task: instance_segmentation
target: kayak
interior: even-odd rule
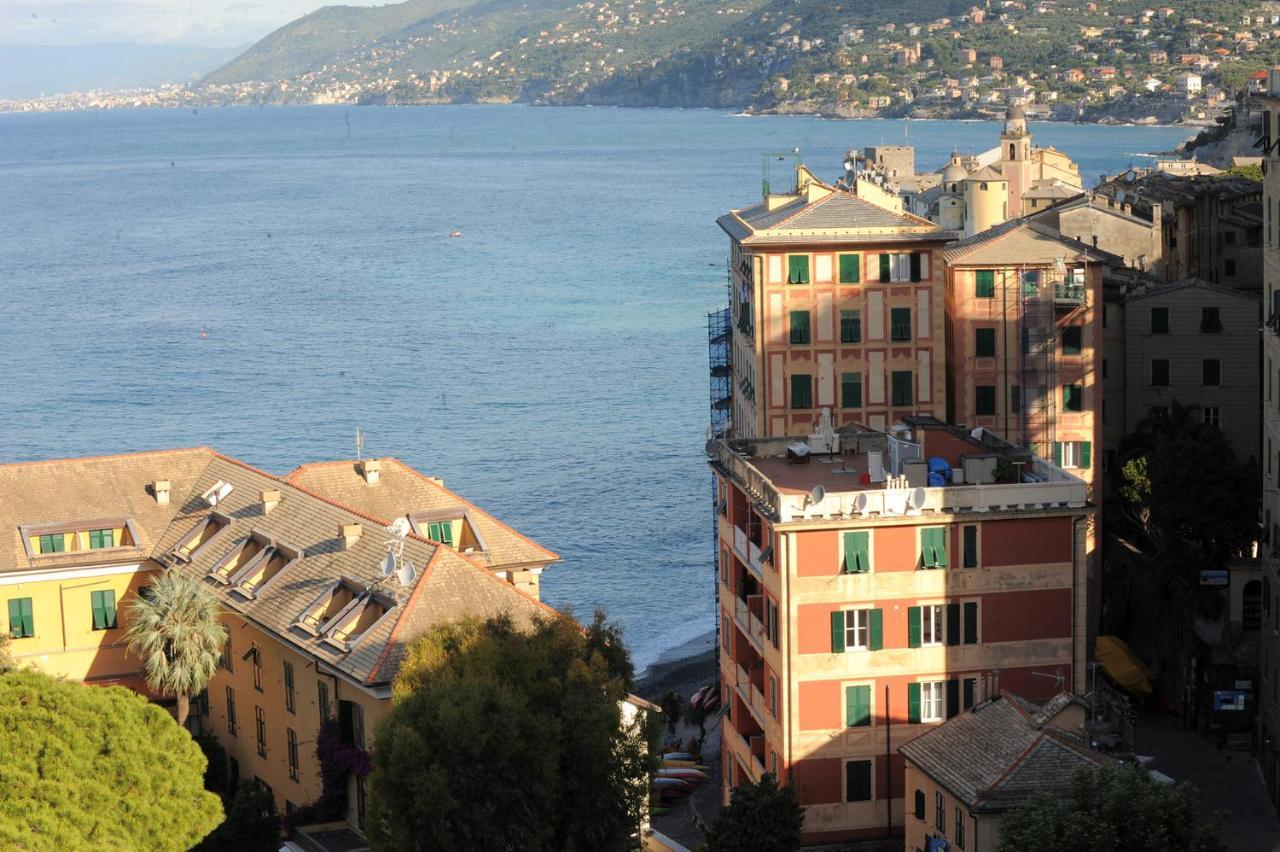
[[[695,709],[700,709],[710,689],[708,686],[704,686],[695,692],[689,701],[690,706]]]
[[[661,777],[667,777],[686,778],[698,780],[705,780],[709,777],[707,773],[697,769],[679,767],[681,768],[661,768],[657,770],[657,775]]]
[[[685,752],[674,751],[665,753],[661,756],[663,760],[695,760],[695,755]]]

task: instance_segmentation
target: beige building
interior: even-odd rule
[[[1079,193],[1073,197],[1031,214],[1031,221],[1049,225],[1064,236],[1122,258],[1124,265],[1132,269],[1158,276],[1163,274],[1161,206],[1158,202],[1150,207],[1151,219],[1134,214],[1131,204],[1089,193]]]
[[[1153,410],[1167,407],[1175,399],[1183,405],[1198,404],[1203,422],[1218,427],[1230,441],[1239,461],[1259,457],[1259,416],[1260,396],[1258,344],[1253,331],[1259,327],[1259,302],[1252,294],[1192,279],[1130,291],[1125,297],[1124,348],[1125,380],[1124,434],[1131,434]]]
[[[907,808],[904,849],[908,852],[923,852],[927,849],[953,849],[965,852],[996,852],[1000,847],[999,824],[1001,815],[1039,793],[1066,794],[1073,774],[1080,769],[1107,765],[1112,759],[1090,748],[1086,731],[1086,707],[1072,694],[1063,692],[1041,705],[1004,692],[898,748],[905,759]],[[939,839],[945,841],[942,846],[928,844]]]

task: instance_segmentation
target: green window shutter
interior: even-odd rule
[[[808,375],[792,375],[791,380],[791,409],[808,409],[812,407],[812,377]]]
[[[908,723],[919,723],[921,715],[921,688],[919,683],[908,683]]]
[[[109,628],[115,628],[117,625],[117,613],[114,589],[103,592],[104,610],[107,617],[107,623]]]
[[[871,722],[870,700],[872,688],[868,685],[847,686],[845,691],[846,709],[846,727],[853,727],[869,726]]]
[[[963,682],[963,710],[969,710],[974,706],[976,682],[974,678],[966,678]]]
[[[870,610],[869,641],[869,650],[881,650],[883,647],[883,613],[882,609],[877,608]]]
[[[26,638],[34,635],[31,598],[19,598],[8,600],[9,620],[9,631],[14,638]]]
[[[865,531],[845,532],[843,536],[844,554],[844,573],[866,573],[869,569],[868,545],[869,533]]]
[[[91,603],[93,619],[93,630],[99,630],[107,629],[106,615],[101,592],[95,591],[91,593]]]
[[[961,623],[960,619],[961,613],[960,605],[955,603],[946,604],[946,644],[950,646],[960,645],[961,636]]]
[[[924,568],[945,568],[947,563],[946,554],[946,528],[929,527],[920,529],[921,559]]]
[[[947,553],[947,540],[948,528],[942,527],[934,530],[934,557],[936,565],[941,568],[945,568],[948,566]]]
[[[861,333],[860,310],[842,310],[840,324],[841,343],[856,343],[861,342]]]
[[[908,608],[908,648],[917,648],[921,647],[922,637],[922,630],[921,607],[917,606]]]
[[[958,679],[949,679],[946,683],[946,699],[945,717],[948,719],[955,717],[960,712],[960,685]]]
[[[792,284],[805,284],[809,283],[809,259],[807,255],[790,255],[788,258],[789,269],[788,282]]]
[[[841,408],[862,408],[862,377],[861,373],[842,373],[841,388]]]
[[[910,255],[909,265],[910,275],[910,281],[915,282],[920,282],[922,275],[922,261],[920,252],[912,252]]]
[[[912,339],[911,328],[911,308],[891,308],[891,341],[906,341]]]
[[[879,279],[881,283],[886,283],[890,281],[891,277],[891,272],[892,256],[886,252],[879,254]]]
[[[861,260],[860,255],[854,254],[844,254],[839,256],[839,282],[843,284],[859,283],[860,279],[860,272]]]
[[[978,602],[965,602],[963,606],[964,610],[963,620],[964,622],[964,644],[976,644],[978,641]]]
[[[22,598],[20,601],[20,613],[24,636],[34,636],[34,627],[31,598]]]
[[[1062,442],[1055,441],[1053,444],[1053,462],[1056,467],[1061,467],[1062,463]]]
[[[790,312],[790,344],[810,344],[810,313],[807,309]]]
[[[844,612],[840,610],[836,610],[831,613],[831,649],[833,653],[841,653],[845,651],[845,629]]]
[[[1079,463],[1079,467],[1084,468],[1089,468],[1091,464],[1091,441],[1080,442]]]
[[[978,566],[978,558],[977,527],[973,525],[963,526],[963,566],[966,568],[973,568]]]
[[[989,298],[994,297],[994,270],[978,270],[976,273],[976,296],[982,298]]]

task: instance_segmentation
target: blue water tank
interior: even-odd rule
[[[930,486],[940,486],[952,482],[952,470],[950,464],[946,459],[939,457],[930,457],[928,460],[929,475],[928,480]]]

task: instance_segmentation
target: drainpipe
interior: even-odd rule
[[[885,774],[886,782],[886,837],[892,837],[892,781],[891,754],[891,733],[890,688],[887,683],[884,688],[885,697],[886,745],[885,749],[886,763],[886,770]],[[904,808],[905,806],[905,787],[904,789]]]

